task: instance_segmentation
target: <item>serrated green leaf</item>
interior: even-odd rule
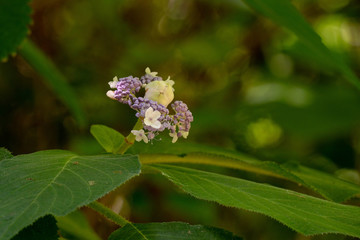
[[[42,76],[44,80],[54,92],[57,96],[66,106],[78,122],[80,126],[85,126],[87,121],[85,115],[84,111],[78,100],[78,98],[76,94],[68,83],[63,75],[56,67],[46,55],[33,43],[29,40],[24,42],[20,51],[21,56]]]
[[[222,229],[211,227],[199,225],[191,225],[186,223],[178,222],[169,222],[165,223],[158,223],[136,224],[128,224],[114,232],[110,236],[107,240],[116,240],[120,239],[127,240],[211,240],[224,240],[222,239],[231,240],[241,240],[242,238],[236,236],[232,233]]]
[[[292,4],[291,1],[281,0],[269,0],[265,1],[261,0],[243,0],[246,4],[258,12],[274,21],[276,23],[286,28],[295,34],[306,52],[311,53],[306,55],[311,60],[312,56],[316,56],[316,59],[321,59],[322,63],[328,65],[330,69],[332,68],[336,71],[341,74],[350,82],[360,89],[360,82],[348,65],[344,62],[342,58],[337,56],[324,45],[320,37],[305,20],[303,17]]]
[[[49,150],[16,156],[10,159],[5,159],[0,162],[0,223],[0,239],[5,240],[9,239],[21,229],[35,221],[38,218],[47,214],[52,214],[56,216],[62,216],[67,214],[82,206],[94,201],[140,173],[140,165],[137,156],[129,155],[111,155],[79,156],[71,152],[62,150]]]
[[[296,164],[289,164],[287,163],[281,164],[269,161],[262,161],[248,155],[238,152],[215,147],[206,146],[193,143],[177,143],[175,144],[162,142],[150,145],[138,143],[130,149],[129,153],[139,154],[140,161],[144,164],[155,163],[184,162],[183,163],[205,164],[233,168],[270,176],[287,179],[305,186],[320,194],[331,201],[342,202],[354,196],[360,195],[360,186],[340,179],[333,175]]]
[[[58,229],[57,227],[55,218],[51,215],[47,215],[38,219],[36,222],[29,226],[23,229],[14,237],[10,240],[37,240],[41,239],[52,240],[57,240],[58,238]]]
[[[62,216],[56,217],[57,223],[57,225],[59,228],[62,236],[69,239],[86,240],[100,240],[100,238],[94,231],[89,224],[87,220],[80,210],[71,213],[65,216]]]
[[[0,0],[0,60],[6,59],[9,54],[15,53],[18,47],[26,37],[28,32],[28,26],[31,21],[30,15],[31,13],[31,9],[29,5],[29,0]]]
[[[213,201],[226,206],[239,208],[264,214],[273,218],[293,229],[305,235],[309,235],[327,233],[338,233],[356,237],[360,237],[360,208],[354,206],[344,205],[320,199],[288,190],[240,179],[207,172],[182,167],[167,165],[155,164],[151,166],[159,171],[186,192],[197,198],[205,200]]]
[[[4,159],[10,158],[13,157],[11,153],[5,148],[1,147],[0,150],[0,161]]]
[[[122,134],[115,130],[106,126],[102,125],[92,125],[90,130],[91,134],[95,137],[98,142],[106,151],[106,152],[113,153],[118,153],[119,150],[121,145],[124,141],[125,137]]]

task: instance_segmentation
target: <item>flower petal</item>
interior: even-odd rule
[[[146,143],[148,143],[148,137],[147,139],[146,135],[142,135],[142,140]]]
[[[157,120],[161,115],[161,113],[160,112],[156,110],[156,111],[153,112],[152,117],[152,118]]]
[[[154,111],[152,107],[150,107],[146,110],[145,114],[145,118],[148,118],[152,116],[153,112]]]
[[[145,118],[144,120],[144,124],[148,126],[151,126],[152,125],[152,121],[149,120],[149,118]]]
[[[178,139],[177,133],[175,132],[173,133],[169,133],[169,136],[173,138],[172,141],[172,143],[175,143]]]
[[[161,122],[159,121],[155,121],[151,124],[151,128],[152,127],[156,129],[159,129],[161,126]]]
[[[115,96],[115,92],[110,90],[108,91],[107,91],[106,95],[110,98],[116,100]]]
[[[186,140],[187,136],[188,138],[189,132],[187,132],[181,131],[182,135]]]
[[[157,72],[151,72],[150,68],[148,66],[145,70],[145,73],[150,75],[154,77],[159,73]]]

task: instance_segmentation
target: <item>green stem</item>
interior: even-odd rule
[[[87,205],[87,206],[91,208],[97,212],[101,214],[118,225],[122,227],[129,223],[131,223],[130,222],[121,216],[117,214],[102,204],[96,201],[95,201],[91,203]]]
[[[87,123],[84,110],[81,105],[79,101],[79,97],[66,79],[64,75],[60,72],[53,62],[43,53],[41,49],[36,46],[32,41],[26,39],[19,50],[19,53],[42,78],[45,83],[52,89],[55,94],[64,104],[69,110],[78,122],[81,127],[85,127]]]
[[[135,136],[130,132],[130,134],[126,137],[125,138],[124,142],[122,144],[119,148],[119,150],[115,153],[119,154],[123,154],[134,144],[135,140]],[[143,128],[142,122],[139,118],[138,120],[133,128],[133,130],[139,130]]]

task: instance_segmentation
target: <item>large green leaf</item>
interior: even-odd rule
[[[113,129],[103,125],[92,125],[90,131],[91,133],[96,139],[99,143],[106,151],[106,152],[113,153],[118,153],[120,147],[124,140],[125,139],[123,135],[117,131]]]
[[[31,11],[29,4],[29,0],[0,0],[0,60],[6,59],[9,54],[16,52],[17,48],[25,38],[28,32],[28,26],[31,21],[30,15]]]
[[[116,240],[120,239],[127,240],[224,240],[222,239],[231,240],[241,240],[241,238],[234,235],[230,232],[217,228],[199,225],[190,225],[186,223],[178,222],[168,222],[166,223],[158,223],[136,224],[128,224],[118,230],[114,232],[110,235],[109,240]]]
[[[21,56],[42,76],[44,81],[48,84],[57,96],[68,108],[78,122],[80,126],[86,126],[86,119],[85,114],[78,100],[79,98],[68,83],[63,75],[45,54],[34,44],[29,40],[25,41],[20,50]]]
[[[321,60],[323,65],[328,65],[330,70],[332,68],[343,75],[346,79],[360,89],[360,81],[349,67],[343,60],[341,57],[337,56],[326,47],[322,42],[320,36],[316,33],[292,4],[291,1],[285,0],[269,0],[265,1],[261,0],[244,0],[245,3],[252,8],[263,15],[271,19],[276,23],[288,29],[296,35],[304,51],[308,53],[309,61],[315,55],[317,60]]]
[[[5,240],[11,237],[24,227],[32,223],[38,218],[47,214],[52,214],[56,216],[60,216],[65,215],[73,211],[77,208],[96,200],[125,182],[140,173],[140,164],[137,157],[132,155],[113,155],[79,156],[69,151],[57,150],[49,150],[29,154],[16,156],[10,159],[5,159],[0,162],[0,223],[0,239]]]
[[[158,170],[186,192],[197,198],[216,202],[226,206],[239,208],[264,214],[273,218],[281,222],[291,228],[305,235],[309,235],[327,233],[338,233],[356,237],[360,237],[360,208],[354,206],[344,205],[320,199],[288,190],[240,179],[202,171],[181,167],[169,165],[154,164],[152,167]]]
[[[138,143],[128,152],[135,153],[140,153],[139,157],[142,164],[176,162],[212,165],[226,167],[248,171],[280,178],[284,178],[305,186],[317,192],[326,198],[338,202],[342,202],[354,196],[360,196],[360,186],[340,179],[332,175],[294,163],[287,163],[281,164],[269,161],[262,161],[242,153],[215,147],[211,147],[192,143],[185,143],[169,144],[165,142],[149,145]]]

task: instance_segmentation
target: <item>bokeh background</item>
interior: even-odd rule
[[[142,76],[145,68],[149,67],[165,79],[169,76],[175,81],[175,99],[185,101],[193,112],[194,118],[188,141],[234,149],[262,159],[280,162],[295,161],[334,174],[344,179],[360,184],[360,91],[348,83],[325,64],[303,56],[291,33],[253,11],[239,0],[160,0],[84,1],[54,0],[48,1],[32,0],[33,20],[29,37],[53,62],[76,94],[83,110],[86,122],[80,124],[52,89],[47,81],[36,72],[20,54],[0,64],[0,145],[6,147],[15,155],[53,148],[67,149],[82,154],[98,153],[103,151],[88,131],[91,124],[104,124],[127,135],[136,121],[135,112],[126,106],[107,98],[108,83],[113,77]],[[182,193],[160,176],[143,176],[122,187],[103,201],[113,206],[121,203],[118,211],[135,222],[166,221],[185,221],[195,224],[206,224],[225,228],[249,239],[351,239],[339,236],[305,237],[297,234],[273,220],[258,214],[222,207],[215,204],[196,200]],[[298,0],[293,3],[322,38],[325,45],[348,62],[356,74],[360,77],[360,3],[355,0]],[[88,210],[83,210],[99,236],[104,238],[116,227]],[[307,191],[289,183],[236,171],[231,174],[300,191]]]

